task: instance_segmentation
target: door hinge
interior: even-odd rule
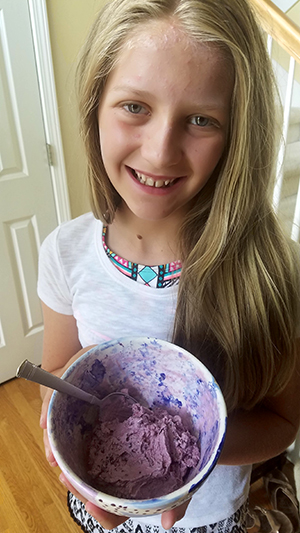
[[[53,161],[52,146],[48,143],[46,143],[46,147],[47,153],[48,162],[49,166],[53,166]]]

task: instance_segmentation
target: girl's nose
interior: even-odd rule
[[[153,168],[161,172],[166,169],[176,165],[181,161],[182,155],[182,148],[180,145],[180,133],[176,127],[167,123],[164,124],[160,121],[144,132],[144,135],[142,140],[141,151],[143,158],[149,162]]]

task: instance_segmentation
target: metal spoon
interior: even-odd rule
[[[118,397],[122,396],[132,403],[137,403],[137,400],[136,400],[127,394],[122,392],[115,392],[108,394],[104,399],[100,399],[84,391],[72,384],[42,369],[29,361],[26,358],[20,365],[17,370],[16,377],[20,378],[21,377],[34,382],[38,383],[47,387],[72,396],[87,402],[91,404],[99,406],[103,409],[105,400],[110,400],[114,397]]]

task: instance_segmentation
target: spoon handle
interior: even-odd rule
[[[42,369],[29,361],[25,359],[18,368],[16,373],[16,377],[20,378],[21,377],[27,380],[35,382],[60,392],[65,393],[82,400],[90,403],[91,404],[101,405],[101,400],[66,381]]]

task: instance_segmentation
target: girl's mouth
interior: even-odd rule
[[[154,179],[139,172],[129,167],[130,170],[135,179],[140,182],[140,183],[149,187],[161,188],[165,188],[170,187],[176,183],[179,178],[175,178],[168,180],[154,180]]]

